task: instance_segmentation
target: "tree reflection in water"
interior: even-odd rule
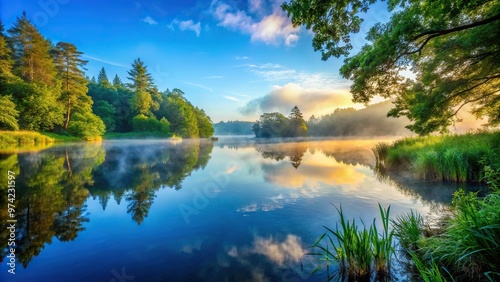
[[[19,262],[26,268],[32,259],[40,253],[46,244],[51,244],[54,237],[63,242],[74,240],[85,227],[84,223],[89,221],[85,203],[88,197],[98,198],[102,208],[106,209],[107,203],[112,197],[119,205],[124,198],[127,203],[127,212],[131,214],[133,220],[139,225],[145,220],[154,201],[156,191],[167,186],[181,190],[183,180],[195,170],[204,168],[208,163],[213,146],[212,142],[196,140],[175,144],[164,142],[135,143],[119,142],[91,143],[54,147],[41,152],[0,154],[0,166],[5,171],[9,170],[16,172],[16,255]],[[7,186],[1,186],[0,205],[7,206]],[[4,257],[8,252],[8,240],[2,240],[0,257]],[[0,220],[4,222],[9,219],[7,210],[1,209]],[[1,238],[8,238],[9,230],[5,228],[0,231]],[[2,183],[7,183],[6,173],[0,176]]]

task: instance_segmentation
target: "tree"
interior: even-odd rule
[[[21,129],[25,129],[37,131],[52,131],[64,124],[64,109],[61,103],[57,102],[60,96],[60,92],[58,88],[52,87],[44,84],[36,83],[29,83],[21,81],[10,85],[9,86],[9,93],[13,93],[13,99],[16,104],[19,111],[19,125]]]
[[[142,114],[139,114],[132,119],[132,125],[133,131],[138,132],[157,132],[162,133],[166,136],[170,136],[170,124],[167,119],[163,118],[160,121],[153,117],[148,117]]]
[[[8,46],[6,38],[3,33],[4,27],[0,20],[0,94],[3,94],[5,90],[5,84],[15,76],[12,73],[12,69],[14,62],[12,59],[12,51]]]
[[[129,76],[128,78],[131,82],[129,85],[130,89],[135,93],[131,101],[131,106],[134,113],[139,114],[150,115],[153,102],[151,95],[149,92],[153,86],[152,76],[147,72],[147,68],[142,61],[138,57],[132,64],[132,69],[128,72]]]
[[[261,115],[259,121],[253,126],[253,130],[257,137],[271,138],[272,137],[288,137],[289,135],[288,131],[289,125],[289,119],[282,114],[277,112],[272,113],[265,113]]]
[[[199,132],[199,137],[203,138],[207,138],[213,135],[214,131],[214,128],[212,122],[210,118],[204,111],[204,110],[197,107],[194,107],[197,119],[197,123]]]
[[[99,84],[104,87],[109,87],[110,85],[108,78],[106,74],[104,67],[102,67],[98,75],[97,81],[98,83]]]
[[[49,53],[50,47],[50,42],[45,39],[31,23],[28,19],[24,11],[21,18],[17,18],[12,28],[7,31],[11,37],[9,38],[13,49],[14,67],[14,72],[25,81],[31,83],[37,82],[46,84],[50,86],[54,85],[55,71],[54,63]]]
[[[389,22],[375,24],[367,34],[368,44],[363,47],[359,53],[346,59],[340,71],[342,76],[353,81],[351,88],[353,101],[366,103],[377,94],[387,98],[395,97],[395,108],[388,113],[392,117],[407,116],[413,124],[407,127],[417,133],[423,135],[436,131],[446,131],[447,126],[457,120],[457,113],[466,105],[470,104],[475,115],[488,117],[491,124],[500,124],[500,59],[500,5],[499,0],[455,1],[445,4],[441,1],[426,0],[422,1],[393,0],[389,2],[389,11],[393,13]],[[351,34],[359,32],[362,21],[360,14],[367,12],[375,0],[336,1],[292,0],[281,5],[291,18],[294,25],[303,24],[314,32],[313,46],[316,51],[321,51],[323,60],[333,57],[348,56],[352,47]],[[410,67],[415,74],[415,80],[405,79],[401,73]]]
[[[79,57],[84,53],[77,50],[76,46],[70,43],[63,42],[59,42],[52,51],[54,59],[62,85],[62,94],[61,98],[64,102],[66,106],[66,117],[64,125],[64,129],[67,130],[71,119],[71,112],[74,107],[91,109],[85,105],[92,105],[92,100],[87,94],[88,89],[83,69],[87,62]]]
[[[94,140],[95,137],[104,135],[106,128],[104,122],[96,115],[91,112],[91,110],[83,110],[79,109],[78,111],[75,111],[72,123],[68,126],[68,132],[75,136],[77,136],[85,139]]]
[[[178,136],[189,138],[195,138],[200,136],[199,134],[198,121],[195,109],[192,104],[187,101],[183,95],[184,94],[181,90],[176,88],[171,91],[165,91],[166,95],[160,106],[159,114],[167,119],[170,123],[170,129],[172,133]]]
[[[99,100],[94,103],[92,108],[94,113],[101,118],[101,119],[104,123],[106,127],[106,131],[111,132],[115,131],[117,122],[116,119],[116,108],[108,102],[104,100]]]
[[[137,113],[138,114],[149,115],[152,102],[152,98],[150,94],[146,91],[138,90],[137,89],[131,101],[131,105],[133,112]]]
[[[11,97],[7,96],[0,96],[0,129],[14,130],[18,130],[19,128],[17,119],[19,115],[19,113],[16,109],[16,105],[12,102]]]
[[[290,123],[289,128],[291,137],[306,136],[307,134],[308,129],[307,128],[306,123],[300,110],[297,106],[294,106],[291,111],[289,118],[290,119]]]
[[[132,70],[128,71],[129,77],[127,77],[131,82],[128,86],[134,91],[148,91],[153,85],[153,81],[151,75],[147,71],[147,66],[138,57],[132,64]]]
[[[121,80],[116,73],[115,76],[113,80],[113,86],[115,87],[119,87],[123,86],[123,84]]]

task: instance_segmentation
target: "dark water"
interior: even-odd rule
[[[406,183],[378,177],[373,172],[375,161],[371,148],[381,140],[324,140],[278,143],[274,141],[260,143],[248,138],[220,138],[219,142],[201,141],[108,141],[101,143],[86,143],[52,147],[39,152],[8,152],[0,155],[1,184],[0,217],[3,223],[11,219],[7,210],[7,170],[14,171],[16,176],[15,226],[16,257],[15,276],[9,273],[7,240],[10,230],[1,229],[0,281],[116,281],[325,281],[322,275],[310,276],[319,262],[304,254],[324,231],[322,225],[334,226],[338,216],[333,205],[340,205],[349,218],[360,218],[369,223],[378,215],[378,204],[391,207],[392,217],[414,209],[425,215],[436,211],[449,201],[456,186],[431,183]],[[396,275],[404,278],[404,272]]]

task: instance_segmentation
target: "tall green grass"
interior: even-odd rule
[[[405,138],[394,142],[392,145],[384,144],[379,144],[373,149],[377,160],[377,165],[382,166],[387,170],[396,171],[410,171],[420,178],[427,179],[455,181],[482,181],[485,174],[485,165],[498,161],[500,154],[500,132],[490,132],[485,131],[481,132],[471,133],[460,135],[447,135]]]
[[[390,207],[383,209],[379,204],[379,210],[383,227],[380,233],[377,227],[375,218],[371,226],[367,228],[362,222],[361,226],[357,224],[355,218],[351,221],[347,220],[341,208],[336,208],[340,218],[335,230],[325,226],[324,227],[327,231],[322,235],[312,247],[314,251],[308,254],[317,257],[325,261],[327,266],[328,280],[332,277],[329,272],[330,262],[336,262],[339,267],[340,275],[342,279],[346,278],[353,281],[364,280],[368,281],[374,272],[380,277],[386,276],[390,275],[391,259],[394,253],[393,235],[393,231],[389,229],[389,221]],[[320,270],[319,266],[315,271]]]
[[[476,193],[467,193],[463,190],[458,190],[454,196],[451,209],[452,215],[444,221],[442,231],[432,236],[425,237],[426,228],[421,217],[413,212],[405,216],[400,216],[393,221],[395,234],[404,250],[411,255],[413,261],[425,281],[445,281],[443,273],[462,281],[494,281],[500,279],[500,192],[495,191],[483,198],[479,198]]]
[[[29,146],[34,145],[46,144],[54,142],[54,139],[36,132],[28,131],[0,131],[0,148],[4,148],[23,145]]]
[[[394,232],[395,237],[399,238],[399,243],[404,250],[416,250],[418,245],[419,240],[423,239],[424,225],[424,218],[419,214],[411,210],[410,213],[397,216],[394,220],[391,220]]]
[[[409,252],[413,262],[417,269],[420,274],[420,276],[424,282],[437,282],[456,281],[451,277],[449,281],[443,273],[444,270],[448,275],[450,274],[444,267],[442,270],[434,260],[427,264],[422,261],[417,254],[413,252]]]

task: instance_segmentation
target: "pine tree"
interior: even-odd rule
[[[102,67],[98,75],[97,81],[101,86],[108,87],[110,86],[110,84],[105,70],[104,67]]]
[[[134,93],[131,103],[132,110],[137,114],[151,115],[151,108],[153,104],[153,100],[150,92],[154,87],[151,75],[147,72],[147,68],[142,61],[138,58],[132,63],[132,69],[128,73],[130,76],[127,78],[133,82],[128,85]]]
[[[292,109],[289,117],[290,121],[290,137],[306,136],[307,134],[307,127],[304,119],[302,114],[300,110],[296,105]]]
[[[147,68],[142,61],[138,57],[132,64],[132,70],[128,71],[129,77],[127,78],[133,82],[128,85],[134,91],[148,91],[153,85],[153,81],[151,75],[147,72]]]
[[[31,83],[37,82],[46,84],[50,86],[54,84],[54,80],[56,73],[54,63],[49,53],[50,49],[50,42],[43,37],[36,28],[28,19],[24,11],[21,18],[17,18],[12,28],[8,30],[13,50],[14,66],[14,72],[25,81]]]
[[[117,87],[122,86],[123,86],[123,84],[121,80],[116,73],[115,76],[113,80],[113,86]]]
[[[86,94],[88,90],[86,84],[87,81],[84,74],[83,69],[87,62],[80,58],[83,53],[77,50],[76,46],[70,43],[63,42],[59,42],[52,51],[57,68],[59,76],[62,82],[62,94],[61,98],[64,102],[66,106],[66,118],[64,126],[65,131],[68,127],[71,119],[71,110],[76,107],[88,109],[92,103],[91,98]]]

